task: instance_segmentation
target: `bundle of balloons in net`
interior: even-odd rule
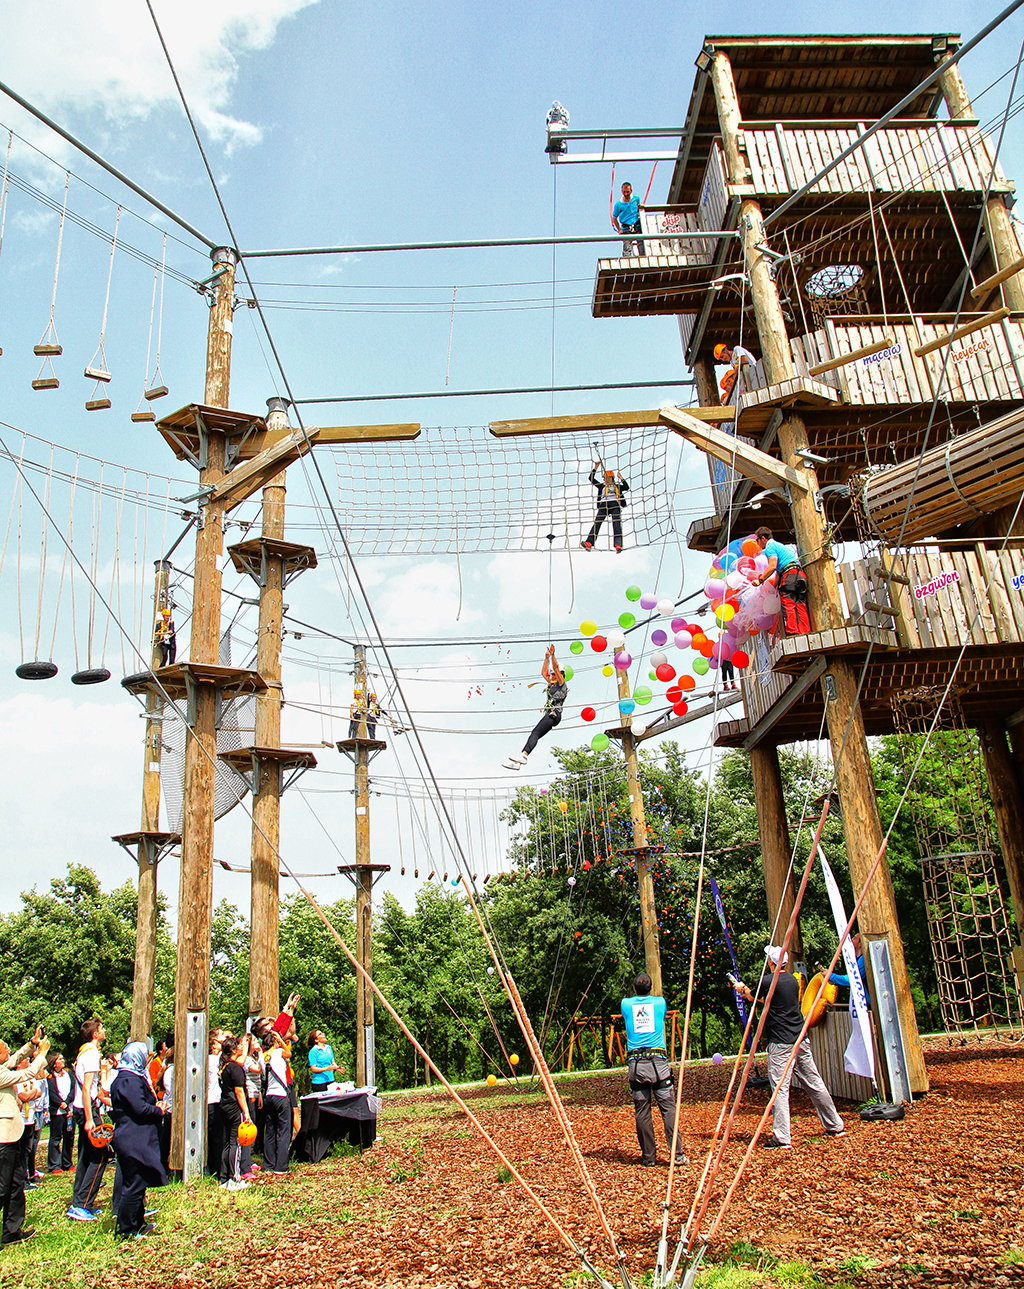
[[[753,535],[735,540],[715,556],[704,589],[723,633],[711,650],[712,665],[717,666],[723,661],[732,661],[736,667],[746,667],[748,659],[742,648],[755,634],[774,629],[781,609],[781,601],[775,586],[770,583],[761,584],[757,581],[767,569],[768,559]]]

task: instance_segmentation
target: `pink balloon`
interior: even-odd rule
[[[617,653],[614,659],[614,666],[620,670],[628,670],[632,662],[631,656],[627,653]]]
[[[725,595],[727,587],[725,579],[708,579],[705,585],[704,590],[705,594],[709,600],[713,602],[719,600]]]
[[[676,647],[682,649],[689,649],[692,643],[692,636],[687,630],[680,630],[675,635],[674,639]]]
[[[657,595],[652,593],[646,593],[641,596],[640,603],[641,608],[647,611],[653,610],[657,604]]]
[[[719,665],[719,659],[713,656],[708,659],[708,664],[709,668],[714,669],[718,669]]]
[[[682,618],[676,618],[672,620],[671,629],[673,633],[677,633],[686,629],[686,620]]]

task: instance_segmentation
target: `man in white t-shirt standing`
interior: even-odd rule
[[[92,1018],[81,1025],[79,1051],[75,1064],[76,1087],[72,1114],[78,1129],[78,1159],[71,1205],[66,1213],[69,1218],[78,1221],[98,1220],[101,1215],[97,1202],[109,1153],[107,1146],[95,1146],[88,1135],[100,1122],[97,1102],[100,1090],[101,1047],[106,1037],[102,1022],[97,1018]]]

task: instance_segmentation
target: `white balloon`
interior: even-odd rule
[[[625,638],[624,633],[620,631],[609,633],[608,641],[610,646],[614,652],[619,652],[625,649]]]
[[[634,737],[640,737],[646,730],[646,726],[642,723],[638,723],[634,720],[631,726]]]
[[[661,651],[656,651],[650,655],[650,661],[652,668],[656,668],[661,665],[667,662],[667,655]]]
[[[676,647],[680,649],[688,649],[692,644],[692,637],[690,633],[686,631],[681,631],[676,633],[674,639]]]
[[[673,601],[669,599],[663,599],[657,603],[657,610],[658,614],[664,617],[673,617],[675,614],[675,605]]]
[[[737,590],[747,584],[747,580],[740,572],[732,572],[726,575],[726,584],[730,589]]]

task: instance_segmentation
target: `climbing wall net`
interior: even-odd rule
[[[959,699],[952,691],[941,710],[933,739],[937,745],[921,760],[909,801],[919,847],[930,938],[934,957],[943,1022],[948,1033],[1004,1024],[1018,1027],[1022,1022],[1022,998],[1011,955],[1013,947],[988,820],[976,737],[965,725]],[[905,772],[913,765],[942,701],[944,689],[927,687],[899,693],[892,698],[901,757]]]
[[[417,441],[338,448],[332,451],[337,474],[336,493],[350,546],[361,555],[459,554],[466,552],[529,551],[576,548],[589,531],[596,510],[596,492],[587,479],[596,458],[622,475],[630,486],[622,519],[626,546],[649,546],[673,531],[672,507],[666,480],[667,431],[654,427],[496,439],[486,427],[425,428]],[[605,522],[598,545],[611,544],[611,527]]]

